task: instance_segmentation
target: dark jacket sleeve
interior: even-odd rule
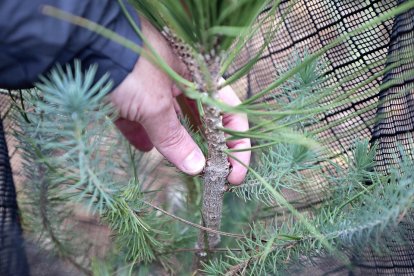
[[[41,10],[44,5],[50,5],[75,15],[89,19],[141,45],[141,41],[128,22],[116,0],[0,0],[0,88],[14,89],[31,87],[40,75],[47,73],[56,63],[63,64],[69,63],[74,59],[80,59],[84,68],[92,64],[98,64],[98,78],[108,71],[115,87],[121,82],[132,69],[138,58],[138,54],[93,32],[56,18],[44,15]],[[130,13],[139,25],[139,19],[132,7],[125,3]]]

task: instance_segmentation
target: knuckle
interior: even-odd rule
[[[139,122],[141,118],[140,114],[142,113],[140,111],[141,109],[139,105],[136,105],[130,104],[127,112],[127,116],[126,118],[131,121],[138,122]]]
[[[121,117],[125,118],[131,121],[136,121],[136,122],[140,121],[141,112],[142,108],[141,101],[137,99],[136,100],[136,95],[134,95],[128,100],[124,100],[122,106],[121,104],[120,113]]]
[[[155,96],[151,104],[146,104],[142,107],[142,111],[143,111],[145,117],[149,119],[151,118],[163,116],[169,112],[172,107],[172,99],[168,98],[163,95],[160,95],[156,97]]]
[[[172,99],[170,98],[166,99],[168,98],[161,97],[158,101],[158,111],[160,114],[164,114],[169,111],[172,107]]]
[[[177,128],[174,128],[167,133],[166,134],[159,142],[159,146],[165,149],[166,148],[174,148],[179,149],[180,145],[186,140],[186,132],[182,126],[181,126]]]
[[[140,104],[140,107],[134,117],[134,121],[139,122],[144,125],[152,125],[156,121],[165,121],[168,117],[171,112],[170,109],[173,108],[171,102],[160,97],[157,101],[156,99],[149,101]]]

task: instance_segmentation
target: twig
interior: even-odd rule
[[[87,275],[93,275],[92,271],[84,267],[79,263],[71,256],[65,253],[64,246],[56,235],[50,222],[48,217],[47,206],[49,202],[48,197],[48,186],[45,182],[45,168],[41,166],[39,169],[41,177],[40,195],[39,202],[39,208],[41,219],[42,225],[44,229],[49,235],[50,239],[57,249],[62,259],[66,260],[70,263],[80,271]]]
[[[165,255],[178,253],[185,252],[197,252],[204,249],[190,248],[180,248],[180,249],[164,252],[163,252],[157,255]],[[209,251],[214,252],[229,252],[227,251],[239,252],[243,251],[242,249],[238,248],[214,248]]]
[[[248,266],[251,262],[256,260],[262,257],[262,254],[258,254],[249,258],[242,262],[230,267],[224,275],[227,276],[243,275],[246,271]],[[289,249],[295,247],[293,246],[299,242],[300,241],[294,241],[286,244],[281,247]],[[270,253],[276,250],[279,247],[276,245],[274,246],[273,246],[269,252]]]
[[[159,207],[152,204],[146,201],[141,201],[145,204],[161,212],[166,215],[171,217],[179,221],[191,226],[207,232],[213,233],[218,235],[231,237],[235,238],[246,239],[247,237],[243,235],[232,233],[225,232],[216,230],[202,226],[198,224],[188,221],[182,218],[168,212],[164,210]],[[196,248],[195,251],[197,250]]]

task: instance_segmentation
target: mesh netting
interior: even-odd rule
[[[410,145],[413,139],[414,119],[414,95],[413,93],[414,75],[405,73],[414,69],[414,59],[412,55],[414,51],[414,9],[399,16],[395,19],[391,34],[386,65],[394,68],[387,72],[383,79],[383,83],[393,83],[390,87],[382,90],[377,94],[380,102],[376,115],[378,119],[374,127],[372,134],[372,141],[378,142],[377,169],[386,172],[388,167],[396,160],[395,156],[399,154],[397,145],[404,147],[406,152],[413,155]]]
[[[327,81],[324,85],[328,87],[341,83],[340,88],[324,99],[320,104],[329,104],[341,95],[353,92],[349,96],[353,101],[321,114],[317,123],[312,124],[307,130],[314,132],[330,149],[330,159],[338,164],[345,165],[340,157],[350,151],[356,139],[368,139],[373,143],[378,143],[376,170],[385,173],[398,162],[402,150],[412,158],[413,153],[410,147],[413,141],[414,119],[414,101],[413,76],[406,73],[414,68],[414,9],[343,41],[337,46],[327,51],[324,57],[328,62]],[[336,0],[334,1],[284,1],[277,12],[279,18],[286,16],[276,36],[267,48],[250,74],[236,84],[235,88],[239,91],[245,92],[248,97],[260,91],[272,82],[279,73],[281,68],[287,68],[293,52],[314,52],[321,49],[342,35],[358,28],[363,24],[383,14],[404,1],[362,1]],[[350,267],[344,265],[333,258],[316,258],[313,263],[301,268],[294,268],[291,273],[315,275],[404,275],[412,275],[414,271],[414,229],[412,229],[412,216],[410,215],[398,226],[404,228],[412,239],[405,241],[404,246],[392,240],[383,241],[389,252],[380,254],[369,249],[356,253],[351,249],[347,251],[352,263]],[[324,189],[329,184],[317,178],[314,185],[303,187],[304,193],[286,193],[285,195],[299,209],[307,209],[323,201]],[[229,72],[229,76],[242,66],[249,57],[253,57],[260,47],[268,25],[263,23],[262,32],[250,42],[244,53]],[[323,172],[330,172],[330,164],[323,164]],[[393,67],[385,73],[381,73],[384,69]]]
[[[0,120],[0,275],[27,275],[27,267],[21,235],[21,230],[18,217],[18,212],[15,189],[13,181],[8,152],[2,120]]]
[[[414,9],[375,26],[344,41],[328,51],[324,57],[327,61],[327,86],[341,83],[340,88],[323,100],[322,104],[328,104],[343,94],[352,91],[350,103],[342,105],[320,115],[318,122],[308,128],[318,134],[319,138],[330,146],[330,159],[338,163],[342,163],[340,156],[349,152],[356,139],[366,138],[378,144],[376,159],[378,171],[387,172],[398,156],[402,146],[410,155],[414,155],[409,146],[413,140],[414,120],[414,77],[404,73],[414,69],[414,59],[412,54],[414,50]],[[282,68],[287,68],[294,51],[302,52],[306,50],[314,52],[322,48],[343,34],[354,30],[370,20],[383,14],[404,1],[382,1],[322,0],[298,1],[283,1],[278,10],[278,20],[284,17],[276,35],[250,73],[233,86],[236,90],[248,97],[263,89],[275,79]],[[374,275],[380,274],[391,275],[414,275],[414,234],[412,239],[403,246],[391,240],[384,241],[390,251],[381,255],[368,249],[357,255],[351,253],[353,265],[353,270],[330,258],[316,260],[315,264],[307,267],[306,272],[311,275],[337,274]],[[18,241],[4,235],[8,229],[19,232],[13,183],[10,177],[4,138],[0,128],[0,269],[6,264],[16,264],[14,270],[24,266],[9,261],[14,257],[10,252],[4,257],[5,248]],[[323,181],[315,181],[316,185],[304,187],[305,193],[291,193],[287,195],[298,209],[307,208],[322,201]],[[227,73],[231,75],[258,51],[265,35],[269,22],[265,22],[259,34],[249,41],[248,46]],[[19,176],[19,161],[14,155],[14,140],[8,140],[15,176]],[[412,234],[414,230],[410,228],[412,216],[407,216],[407,221],[400,222],[400,227],[404,227]],[[0,94],[0,108],[3,118],[7,109],[5,99]],[[385,66],[394,67],[384,74],[381,73]],[[329,171],[329,164],[322,164],[325,172]],[[7,132],[10,121],[4,123]],[[2,269],[0,275],[7,275]],[[21,254],[16,246],[16,254]],[[299,274],[306,273],[302,270]]]

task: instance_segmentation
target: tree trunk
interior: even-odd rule
[[[223,199],[226,188],[227,177],[229,173],[229,164],[226,152],[224,151],[228,148],[226,144],[224,132],[219,129],[223,127],[222,122],[221,110],[213,106],[203,105],[204,115],[202,119],[204,126],[204,130],[208,145],[208,156],[203,178],[204,187],[203,192],[202,215],[202,225],[213,230],[219,230],[221,222]],[[202,54],[201,59],[194,59],[192,50],[180,39],[167,28],[164,28],[163,34],[171,45],[174,51],[186,65],[200,93],[205,93],[214,98],[218,97],[218,88],[220,65],[220,56],[213,51],[209,54]],[[201,262],[206,262],[208,258],[208,251],[218,245],[220,241],[220,236],[214,233],[201,230],[197,241],[196,248],[199,249],[196,254],[196,259],[193,265],[193,269],[197,271],[201,268]],[[208,77],[200,69],[200,64],[197,64],[196,60],[204,62],[208,70]]]
[[[205,227],[216,230],[220,229],[224,191],[226,190],[226,181],[229,171],[229,164],[226,153],[224,152],[227,148],[223,131],[219,130],[222,125],[222,120],[220,112],[217,108],[209,106],[204,106],[205,115],[204,119],[205,125],[205,132],[208,143],[208,156],[203,179],[204,184],[202,210],[202,223]],[[210,232],[200,231],[197,244],[197,248],[201,250],[197,254],[199,260],[196,262],[206,261],[208,250],[217,246],[220,241],[220,235]]]

